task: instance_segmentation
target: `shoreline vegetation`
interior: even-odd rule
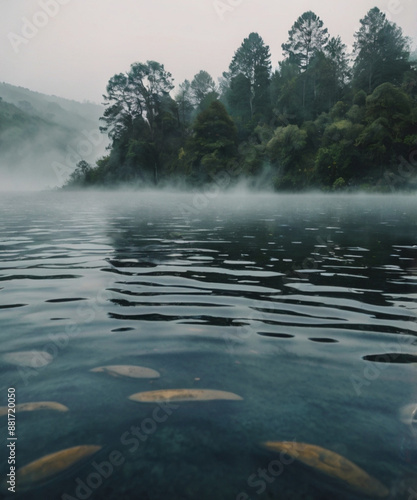
[[[63,189],[132,187],[137,188],[161,188],[168,187],[201,190],[214,185],[226,190],[243,182],[249,189],[266,188],[271,190],[294,192],[312,190],[332,192],[361,190],[381,192],[414,191],[417,187],[417,56],[410,53],[411,41],[404,36],[401,28],[387,19],[376,6],[360,20],[360,28],[355,34],[354,54],[349,54],[340,37],[331,37],[320,18],[309,10],[297,19],[288,33],[288,41],[282,45],[284,59],[273,72],[270,51],[259,34],[251,33],[236,51],[229,66],[217,83],[204,69],[196,74],[192,81],[184,80],[173,97],[174,80],[163,64],[153,61],[132,64],[128,72],[115,75],[109,80],[104,97],[106,107],[100,130],[111,138],[108,154],[92,165],[85,160],[79,161]]]

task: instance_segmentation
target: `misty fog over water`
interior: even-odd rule
[[[412,414],[417,403],[415,362],[417,259],[417,196],[252,194],[241,190],[227,194],[148,192],[64,192],[5,194],[0,201],[0,282],[1,388],[16,387],[19,403],[50,401],[64,405],[68,411],[26,411],[18,414],[18,468],[66,448],[85,445],[99,447],[93,456],[41,479],[37,470],[15,497],[27,499],[80,498],[88,492],[89,498],[112,500],[121,498],[226,499],[347,499],[378,498],[369,491],[387,491],[388,498],[409,499],[409,490],[417,487],[414,470],[417,444]],[[319,446],[354,463],[370,476],[368,488],[358,487],[353,478],[338,479],[288,457],[277,474],[279,455],[261,443],[287,441]],[[133,394],[174,389],[226,391],[237,399],[178,402],[164,420],[154,420],[156,404],[129,399]],[[105,366],[135,366],[155,370],[160,377],[134,378],[91,371]],[[111,474],[99,474],[93,464],[103,464],[116,449],[121,455]],[[8,466],[1,461],[3,475]]]

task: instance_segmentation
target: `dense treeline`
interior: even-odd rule
[[[395,176],[399,164],[414,158],[417,141],[417,70],[410,53],[409,42],[398,26],[390,22],[377,7],[367,13],[355,35],[354,53],[350,56],[340,37],[331,37],[318,16],[310,11],[300,15],[289,32],[288,41],[282,45],[285,58],[273,72],[270,51],[259,34],[251,33],[236,51],[228,69],[216,83],[206,71],[201,71],[191,80],[182,82],[174,98],[170,95],[174,87],[172,76],[161,64],[154,61],[133,64],[128,73],[115,75],[108,83],[102,131],[106,131],[111,139],[111,152],[93,167],[80,161],[67,186],[112,185],[128,182],[139,186],[174,183],[199,188],[226,173],[236,182],[243,177],[282,189],[370,187],[386,188],[395,182],[398,188],[409,186],[410,176]]]

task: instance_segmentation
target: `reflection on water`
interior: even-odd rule
[[[0,265],[1,405],[7,405],[7,387],[16,387],[17,403],[56,402],[70,410],[56,411],[60,406],[30,406],[16,415],[18,467],[65,449],[68,460],[50,477],[40,479],[36,463],[33,483],[25,486],[15,498],[46,499],[92,498],[101,499],[348,499],[378,497],[377,492],[390,490],[389,498],[408,499],[417,489],[415,470],[417,455],[414,412],[416,403],[417,198],[413,196],[290,196],[237,194],[206,199],[205,206],[197,205],[193,196],[161,193],[46,193],[25,195],[5,195],[0,202]],[[331,476],[318,462],[314,465],[274,453],[261,443],[286,441],[315,445],[331,452],[321,458],[342,456],[365,471],[378,487],[373,490],[358,487],[354,479]],[[6,456],[7,416],[0,416],[2,423],[2,481],[9,469]],[[240,399],[208,398],[206,390],[235,395]],[[98,450],[96,454],[72,463],[79,450]],[[187,389],[188,400],[178,400],[179,389]]]

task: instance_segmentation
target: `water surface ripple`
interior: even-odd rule
[[[417,400],[417,303],[417,196],[388,196],[251,195],[243,192],[207,198],[203,207],[192,194],[148,193],[53,193],[7,194],[0,201],[0,325],[1,345],[0,384],[4,406],[8,387],[16,387],[18,402],[55,401],[67,406],[69,412],[26,412],[18,415],[18,467],[61,449],[87,444],[103,446],[97,456],[63,472],[28,491],[17,494],[17,498],[61,499],[64,494],[77,498],[77,477],[84,482],[95,469],[92,464],[108,460],[111,450],[119,450],[123,461],[97,486],[87,486],[89,498],[106,499],[271,499],[370,498],[346,484],[296,462],[284,467],[284,472],[266,479],[258,475],[277,457],[260,446],[263,441],[294,441],[319,445],[351,460],[390,488],[390,498],[407,499],[416,482],[417,436],[411,420]],[[181,388],[222,390],[238,394],[244,400],[182,403],[161,423],[157,423],[140,439],[131,432],[151,420],[154,407],[127,399],[131,394],[144,391]],[[94,367],[136,364],[158,371],[159,379],[132,379],[91,372]],[[6,418],[2,417],[1,444],[6,446]],[[8,469],[4,452],[0,471],[3,479]]]

